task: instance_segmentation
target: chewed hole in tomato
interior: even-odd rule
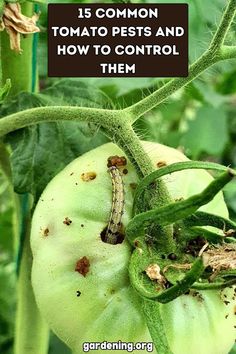
[[[72,220],[67,217],[66,216],[63,222],[63,224],[66,224],[64,225],[70,226],[72,222]]]
[[[121,225],[121,230],[113,233],[111,234],[114,236],[115,242],[111,244],[114,244],[112,245],[121,244],[124,240],[124,234],[122,224]],[[112,231],[108,230],[108,226],[106,226],[103,230],[100,235],[101,236],[101,240],[105,243],[111,243],[107,240],[107,236],[108,232],[112,233],[110,232]]]

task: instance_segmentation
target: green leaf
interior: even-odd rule
[[[188,129],[181,139],[181,143],[185,148],[187,153],[191,154],[192,158],[196,158],[201,154],[199,153],[205,152],[214,155],[222,154],[228,139],[227,118],[226,114],[222,106],[217,109],[210,106],[204,106],[198,110],[194,120],[190,121],[188,125]]]
[[[233,71],[226,72],[222,77],[218,83],[216,87],[217,87],[218,92],[225,95],[230,94],[235,94],[236,90],[236,70],[231,70]]]
[[[7,136],[7,140],[11,145],[12,150],[11,161],[12,167],[14,188],[17,193],[31,193],[37,200],[45,187],[52,178],[72,160],[87,151],[108,141],[99,131],[90,128],[87,123],[81,122],[61,122],[52,123],[44,123],[19,130]],[[40,94],[22,93],[3,106],[0,111],[0,115],[2,116],[28,108],[49,105],[75,105],[97,107],[109,106],[110,102],[105,95],[84,83],[69,79],[65,79],[57,83]]]
[[[38,200],[38,198],[49,181],[72,160],[87,151],[105,142],[105,138],[99,134],[95,137],[86,137],[81,131],[82,122],[81,124],[73,122],[58,122],[49,124],[42,124],[39,126],[34,126],[12,134],[8,141],[10,142],[13,150],[11,161],[13,169],[13,181],[16,193],[22,193],[31,192]]]
[[[209,83],[207,84],[203,82],[197,81],[195,83],[195,88],[198,89],[199,93],[202,94],[203,99],[204,97],[204,102],[208,103],[208,104],[213,106],[213,107],[217,108],[224,104],[228,102],[228,97],[225,96],[215,91],[214,88],[209,85]]]
[[[203,103],[205,103],[204,94],[195,84],[196,83],[192,82],[187,86],[186,92],[185,93],[187,97],[194,99]]]
[[[101,107],[112,108],[113,106],[112,102],[105,93],[95,87],[84,82],[79,81],[76,79],[63,79],[53,84],[53,85],[41,92],[42,96],[47,98],[48,104],[57,105],[63,105],[67,104],[75,106],[96,107]]]

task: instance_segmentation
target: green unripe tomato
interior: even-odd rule
[[[142,313],[140,299],[130,285],[128,273],[128,264],[132,249],[126,240],[116,245],[104,243],[101,239],[101,234],[107,225],[110,217],[112,202],[112,181],[107,169],[107,158],[113,155],[125,155],[115,144],[108,143],[85,154],[72,162],[49,183],[42,195],[35,210],[32,224],[31,243],[33,254],[32,282],[38,306],[54,332],[77,354],[83,353],[83,342],[113,342],[121,340],[123,342],[152,342]],[[236,319],[234,312],[233,288],[222,291],[202,291],[198,297],[184,295],[169,303],[161,305],[161,313],[170,347],[174,354],[227,354],[234,343]],[[166,184],[173,198],[186,197],[201,191],[213,179],[207,172],[200,170],[185,170],[165,177]],[[163,163],[169,164],[187,159],[180,151],[158,144],[143,142],[144,147],[155,165]],[[124,229],[131,217],[134,191],[134,185],[139,181],[134,167],[128,162],[123,178],[125,189],[125,207],[122,221]],[[227,210],[221,193],[219,193],[212,202],[201,209],[227,217]],[[137,350],[133,353],[147,353],[147,350]],[[118,350],[113,353],[123,353],[126,351]]]

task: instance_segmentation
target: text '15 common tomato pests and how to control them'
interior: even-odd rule
[[[234,354],[236,335],[236,158],[236,26],[235,22],[236,0],[147,2],[115,1],[111,2],[67,1],[47,2],[35,0],[13,1],[0,0],[0,304],[0,354],[64,354],[101,353],[122,354],[131,352],[137,354]]]
[[[158,76],[171,77],[188,75],[188,4],[89,4],[84,4],[80,7],[75,4],[50,4],[48,10],[48,52],[49,60],[48,69],[49,76],[112,77],[135,77]]]

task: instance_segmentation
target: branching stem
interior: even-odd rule
[[[217,51],[223,44],[225,40],[227,34],[231,25],[236,12],[236,0],[230,0],[227,5],[223,14],[222,18],[218,27],[213,37],[209,47],[209,51]]]

